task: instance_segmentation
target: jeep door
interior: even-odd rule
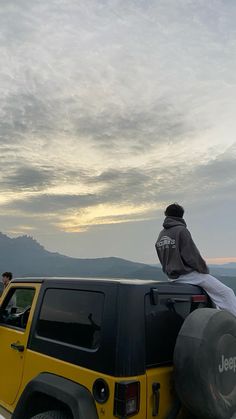
[[[24,284],[11,284],[3,295],[0,310],[0,366],[1,370],[0,389],[0,403],[5,406],[13,404],[18,392],[21,382],[23,371],[25,354],[27,345],[33,309],[31,306],[35,304],[35,297],[38,290],[39,284],[33,286]]]

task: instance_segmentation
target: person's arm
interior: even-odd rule
[[[204,259],[202,257],[192,238],[190,233],[187,229],[183,229],[180,234],[180,253],[181,257],[186,265],[190,266],[193,269],[200,273],[207,274],[209,273],[209,270]]]

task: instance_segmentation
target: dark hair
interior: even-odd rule
[[[182,218],[184,213],[184,208],[177,203],[173,203],[168,206],[165,211],[165,216],[169,216]]]
[[[2,277],[6,277],[11,281],[13,276],[11,272],[4,272],[2,275]]]

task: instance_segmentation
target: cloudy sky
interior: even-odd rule
[[[177,201],[186,208],[186,221],[195,241],[208,261],[236,260],[236,230],[235,226],[236,192],[236,0],[9,0],[2,0],[0,10],[0,155],[1,161],[0,184],[0,230],[11,237],[26,234],[34,237],[49,250],[77,257],[93,257],[114,256],[150,263],[156,263],[154,243],[163,221],[163,210],[168,203]]]

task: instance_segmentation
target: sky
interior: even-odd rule
[[[203,256],[211,263],[236,261],[235,219],[236,195],[236,0],[68,0],[0,0],[0,161],[0,231],[12,237],[28,234],[39,241],[46,249],[74,257],[89,258],[114,256],[146,263],[157,263],[154,245],[164,219],[163,211],[169,203],[177,202],[184,206],[187,225]]]

